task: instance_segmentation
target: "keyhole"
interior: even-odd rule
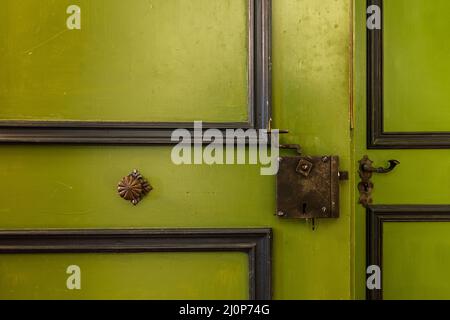
[[[307,207],[307,203],[303,203],[302,208],[303,214],[306,214]]]

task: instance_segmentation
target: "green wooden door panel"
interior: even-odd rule
[[[384,299],[392,300],[401,299],[450,299],[450,276],[448,271],[450,264],[450,223],[385,223],[383,235],[383,287]]]
[[[1,170],[1,179],[11,180],[11,185],[0,185],[0,224],[2,229],[83,228],[142,228],[181,227],[185,228],[236,227],[273,227],[274,235],[274,297],[280,299],[344,299],[350,297],[348,268],[350,261],[342,258],[342,252],[348,252],[349,234],[349,204],[344,201],[342,220],[317,221],[317,232],[312,232],[311,225],[301,221],[280,221],[275,215],[274,177],[261,176],[259,166],[204,166],[178,167],[170,164],[170,148],[162,147],[143,148],[134,147],[2,146],[0,160],[8,166],[8,170]],[[115,186],[122,175],[127,174],[131,167],[139,167],[156,189],[136,207],[118,197]],[[189,281],[199,281],[203,275],[195,273]],[[343,200],[349,193],[349,186],[343,186]],[[201,270],[203,261],[196,259],[193,263]],[[165,279],[161,278],[156,287],[165,286]],[[25,180],[14,179],[18,176],[24,176]],[[127,157],[127,164],[123,163],[122,157]],[[176,286],[184,286],[182,281]],[[209,298],[199,295],[194,297]],[[330,242],[330,234],[334,240]]]
[[[171,147],[93,146],[1,145],[0,150],[0,178],[7,183],[0,184],[0,229],[73,228],[164,228],[177,227],[190,228],[271,227],[274,231],[273,260],[274,299],[349,299],[352,295],[352,242],[353,211],[352,203],[354,178],[349,182],[343,182],[341,190],[341,219],[318,221],[316,231],[305,221],[280,221],[275,215],[275,178],[261,176],[259,166],[242,165],[202,166],[173,166],[170,159]],[[336,154],[340,156],[342,170],[354,171],[352,155],[349,113],[351,88],[349,81],[351,0],[283,0],[273,2],[273,97],[274,127],[288,129],[292,132],[282,138],[282,143],[301,143],[305,154],[314,155]],[[154,188],[150,195],[135,207],[119,198],[116,193],[117,182],[136,167],[149,179]],[[231,74],[234,82],[244,72],[234,68],[218,78],[225,79]],[[224,9],[228,1],[207,1],[209,7],[218,6]],[[187,280],[189,284],[200,282],[203,276],[198,272]],[[181,295],[184,298],[209,298],[202,293]],[[205,106],[215,105],[208,94],[200,103]],[[246,60],[246,47],[232,55]],[[203,261],[197,258],[191,263],[203,271]],[[245,291],[236,284],[231,284],[236,296]],[[106,110],[101,116],[110,117],[120,110]],[[155,283],[156,288],[165,287],[165,277]],[[207,82],[199,76],[189,80],[189,87],[196,81]],[[234,99],[240,96],[239,91],[226,99]],[[222,91],[211,81],[214,87],[210,92]],[[239,22],[238,14],[234,14],[232,21]],[[173,286],[183,288],[185,283],[181,282]],[[232,38],[237,40],[237,34],[233,31]],[[222,109],[219,114],[221,121],[224,113]],[[210,60],[203,58],[202,66]],[[246,270],[240,263],[239,270]],[[87,113],[81,111],[78,118]]]
[[[143,254],[64,254],[2,255],[0,261],[0,299],[144,299],[181,299],[188,297],[195,299],[248,299],[248,256],[243,253],[147,253]],[[67,279],[71,275],[66,273],[68,266],[77,265],[81,271],[81,290],[69,290],[66,285]]]
[[[447,13],[450,9],[450,2],[446,0],[435,0],[431,1],[417,0],[384,1],[384,24],[383,28],[384,42],[384,108],[385,132],[425,132],[429,131],[446,132],[450,131],[450,90],[450,62],[448,58],[450,54],[450,44],[447,40],[450,24]]]
[[[450,84],[446,69],[449,65],[447,59],[442,60],[450,48],[444,36],[444,25],[448,24],[444,11],[449,6],[448,2],[419,0],[407,1],[399,0],[391,1],[385,0],[384,4],[385,66],[385,81],[384,85],[385,111],[384,117],[385,131],[449,131],[450,117],[448,106],[448,91],[446,87]],[[373,192],[374,204],[385,205],[435,205],[450,204],[450,152],[446,150],[367,150],[366,137],[367,120],[366,115],[367,102],[366,87],[366,0],[355,0],[355,81],[354,85],[355,101],[355,131],[354,135],[355,163],[367,153],[376,166],[384,166],[390,158],[398,160],[402,163],[392,173],[385,175],[374,175],[372,180],[375,186]],[[435,248],[443,248],[450,238],[447,224],[391,225],[387,222],[386,241],[383,251],[384,260],[387,268],[384,281],[384,292],[387,298],[416,298],[434,288],[438,297],[450,296],[450,288],[439,284],[438,277],[430,279],[430,283],[425,286],[424,270],[434,270],[438,273],[444,268],[450,268],[450,262],[447,258],[438,256]],[[366,281],[366,211],[358,202],[359,193],[355,187],[355,226],[354,231],[355,247],[355,298],[365,299]],[[406,268],[400,254],[403,250],[408,261],[415,261],[417,267]],[[407,276],[417,276],[417,281],[399,277],[399,272],[405,272]],[[420,243],[418,253],[413,253],[412,246],[416,243]],[[429,248],[433,251],[427,253],[425,248]]]
[[[130,3],[119,0],[81,0],[76,3],[81,9],[81,30],[69,30],[66,26],[68,2],[49,0],[39,1],[33,0],[17,1],[3,1],[0,16],[0,64],[2,68],[0,76],[0,119],[29,120],[59,120],[179,122],[200,120],[212,122],[248,122],[248,0],[222,0],[218,1],[202,0],[134,0]]]

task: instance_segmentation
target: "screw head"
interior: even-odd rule
[[[277,214],[278,217],[284,217],[286,214],[282,211],[278,211]]]

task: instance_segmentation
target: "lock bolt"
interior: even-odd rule
[[[287,215],[282,211],[280,211],[277,213],[278,217],[283,217]]]

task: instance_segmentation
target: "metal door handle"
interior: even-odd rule
[[[389,160],[389,166],[386,168],[381,167],[377,168],[373,167],[373,160],[372,162],[366,154],[359,162],[360,165],[359,170],[359,174],[362,181],[358,184],[358,188],[360,195],[359,203],[366,207],[373,203],[372,193],[374,186],[371,180],[373,173],[386,174],[391,172],[401,163],[396,160]]]
[[[372,160],[371,162],[367,156],[362,160],[361,165],[361,172],[385,174],[390,172],[394,170],[400,163],[399,161],[395,160],[389,160],[389,167],[385,168],[381,167],[375,169],[372,165]]]

